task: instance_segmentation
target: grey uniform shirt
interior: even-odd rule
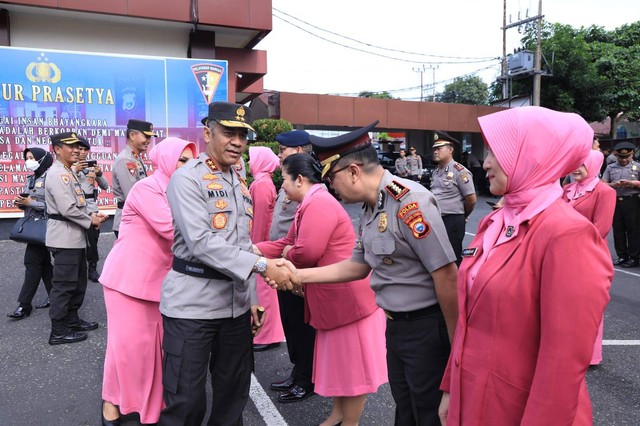
[[[271,241],[275,241],[286,236],[293,222],[296,210],[299,204],[299,203],[288,199],[284,190],[281,188],[277,195],[269,237]]]
[[[386,170],[379,187],[379,197],[377,205],[373,210],[365,208],[362,213],[353,253],[352,260],[361,263],[367,263],[372,269],[370,280],[371,286],[375,293],[377,304],[383,309],[399,312],[406,312],[421,309],[437,303],[435,288],[431,272],[455,261],[456,257],[450,244],[435,197],[423,186],[410,180],[398,178]]]
[[[464,214],[464,197],[475,194],[475,189],[471,172],[459,163],[452,160],[443,168],[438,167],[433,171],[431,179],[431,191],[436,198],[442,215]]]
[[[409,173],[408,174],[407,162],[407,158],[406,156],[404,157],[400,157],[395,160],[395,162],[396,174],[401,177],[407,177]]]
[[[172,175],[167,190],[167,196],[173,217],[174,229],[174,241],[172,250],[175,257],[188,261],[204,264],[230,277],[231,281],[195,277],[183,274],[172,269],[164,279],[161,293],[160,310],[165,316],[187,319],[213,319],[237,317],[247,312],[257,301],[255,289],[255,278],[252,271],[258,257],[252,253],[250,233],[253,218],[252,201],[246,184],[232,166],[229,172],[221,172],[213,163],[207,164],[207,155],[203,153],[199,158],[191,160]]]
[[[31,200],[29,205],[23,208],[26,216],[33,214],[37,216],[43,216],[46,208],[45,195],[45,191],[46,171],[44,174],[38,177],[34,175],[29,176],[22,192],[29,193]]]
[[[631,181],[636,181],[640,180],[640,162],[632,161],[626,166],[622,166],[617,162],[608,165],[602,177],[603,182],[613,183],[623,179]],[[640,188],[637,187],[633,188],[624,188],[614,188],[617,196],[624,196],[640,194]]]
[[[146,168],[140,158],[135,157],[131,148],[128,144],[124,150],[119,153],[114,163],[112,174],[112,186],[114,197],[119,202],[125,202],[128,194],[135,183],[147,176]],[[114,216],[113,229],[115,231],[119,230],[119,226],[122,214],[122,209],[118,208]]]
[[[409,175],[422,175],[422,161],[421,157],[417,154],[406,157],[406,162]]]
[[[91,225],[91,217],[89,213],[83,191],[73,171],[63,165],[60,161],[56,160],[47,172],[47,178],[45,188],[45,200],[48,214],[58,214],[68,220],[63,221],[51,219],[47,222],[46,246],[57,248],[86,248],[87,243],[86,236],[86,231]]]
[[[104,175],[91,178],[87,175],[93,171],[93,168],[86,168],[77,173],[78,180],[83,190],[87,203],[87,207],[90,212],[98,212],[99,210],[96,202],[97,192],[95,184],[97,183],[102,190],[108,190],[108,182]]]

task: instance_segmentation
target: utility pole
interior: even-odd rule
[[[542,17],[542,0],[539,0],[538,13],[537,38],[537,42],[534,65],[533,88],[533,101],[532,99],[533,106],[540,106],[541,79],[542,74],[541,71],[541,59],[542,55],[541,48]]]
[[[435,72],[438,68],[439,70],[439,65],[430,65],[428,68],[432,70],[432,96],[431,101],[434,102],[435,102],[436,89],[435,86]]]
[[[423,99],[423,75],[426,69],[425,65],[423,63],[422,67],[414,67],[411,69],[415,72],[421,73],[420,74],[420,100],[422,103]]]
[[[508,94],[507,66],[506,49],[506,41],[507,19],[507,0],[503,0],[503,28],[502,26],[503,34],[503,47],[502,58],[501,71],[502,93],[502,98],[507,100]]]

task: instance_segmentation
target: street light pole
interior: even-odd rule
[[[541,61],[542,57],[541,46],[542,20],[542,0],[539,0],[538,14],[537,37],[537,44],[536,49],[534,66],[533,87],[533,98],[532,102],[533,106],[540,106],[541,78]]]
[[[422,67],[415,67],[411,69],[415,72],[421,73],[420,74],[420,100],[422,103],[423,99],[423,75],[426,69],[424,64],[423,63]]]

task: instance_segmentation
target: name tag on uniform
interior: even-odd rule
[[[462,253],[461,254],[462,257],[475,257],[476,254],[478,249],[474,247],[473,248],[469,248],[463,249]]]

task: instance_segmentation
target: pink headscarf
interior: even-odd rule
[[[598,150],[592,150],[588,155],[584,162],[584,165],[587,171],[587,176],[580,182],[574,182],[564,187],[564,190],[570,203],[573,204],[573,201],[578,199],[588,193],[594,190],[599,181],[599,173],[604,160],[604,155]]]
[[[278,156],[268,147],[249,147],[249,163],[251,172],[255,182],[266,177],[271,178],[271,174],[279,167],[280,163]]]
[[[593,138],[593,131],[586,121],[576,114],[559,112],[539,107],[519,107],[491,114],[478,119],[484,138],[508,178],[504,207],[491,214],[492,223],[486,231],[484,244],[485,252],[517,235],[521,224],[531,219],[561,197],[563,191],[558,180],[582,165],[591,150]]]
[[[157,180],[166,188],[171,176],[176,169],[177,163],[183,151],[188,148],[192,151],[194,158],[197,156],[197,150],[194,143],[175,137],[167,137],[151,149],[148,155],[149,158],[156,168],[154,172],[151,176]]]

